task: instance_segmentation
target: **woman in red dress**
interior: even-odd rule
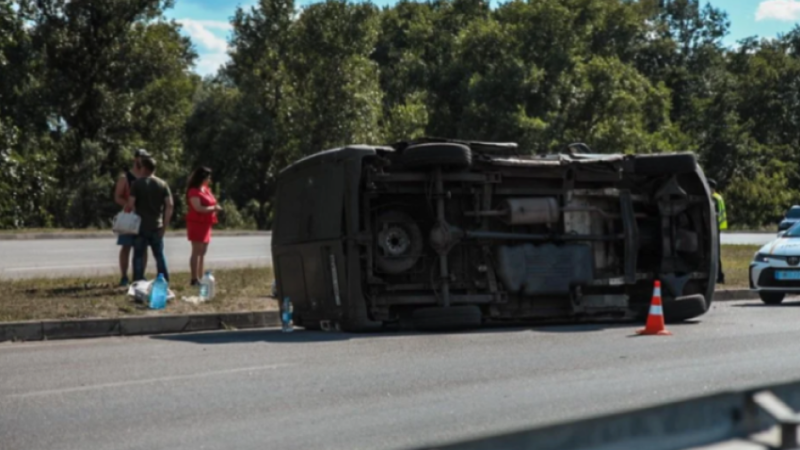
[[[200,167],[193,172],[189,179],[187,195],[187,202],[188,210],[186,218],[187,236],[192,245],[192,251],[190,262],[192,281],[193,286],[199,284],[199,278],[204,274],[204,259],[210,242],[212,226],[217,223],[217,212],[222,210],[208,186],[211,180],[211,169],[204,167]]]

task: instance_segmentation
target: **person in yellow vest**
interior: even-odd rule
[[[717,184],[715,180],[709,178],[708,183],[711,188],[717,217],[718,229],[720,232],[728,229],[727,212],[723,197],[716,191]],[[721,250],[721,244],[718,265],[717,283],[724,284],[725,282],[725,278],[722,265]],[[721,241],[721,239],[718,232],[718,245]]]

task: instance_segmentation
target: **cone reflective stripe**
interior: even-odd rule
[[[650,315],[663,316],[663,310],[661,302],[661,292],[660,281],[656,280],[655,283],[654,292],[652,297],[651,304],[649,312]]]
[[[661,300],[661,285],[659,280],[656,280],[654,284],[654,289],[647,320],[645,328],[637,330],[637,334],[644,335],[672,335],[665,327],[662,303]]]

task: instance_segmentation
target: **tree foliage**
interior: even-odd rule
[[[192,166],[204,164],[214,168],[215,189],[231,211],[226,225],[270,227],[276,175],[293,160],[318,151],[351,143],[383,144],[425,135],[519,142],[527,152],[561,151],[568,142],[585,142],[598,152],[650,153],[691,150],[697,153],[708,176],[716,178],[729,203],[729,218],[734,227],[772,224],[796,200],[800,187],[800,29],[769,39],[747,38],[731,49],[721,43],[731,25],[724,11],[696,0],[511,0],[492,8],[485,0],[400,1],[386,8],[343,0],[327,0],[301,8],[292,0],[259,0],[253,7],[239,8],[231,19],[230,60],[216,75],[202,80],[190,71],[196,57],[190,41],[163,15],[171,0],[123,0],[108,2],[53,0],[0,0],[0,172],[0,227],[101,225],[118,210],[110,199],[114,181],[136,147],[145,147],[158,157],[162,173],[179,193]]]

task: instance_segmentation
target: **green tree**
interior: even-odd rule
[[[177,23],[165,22],[163,10],[173,5],[171,1],[147,0],[123,0],[111,2],[94,2],[55,0],[24,0],[19,2],[21,18],[31,24],[30,36],[33,55],[40,55],[41,72],[36,94],[45,100],[47,108],[42,113],[53,139],[52,156],[59,168],[56,196],[64,200],[55,205],[53,213],[59,224],[69,226],[103,225],[118,208],[112,201],[113,182],[134,147],[143,146],[150,148],[162,164],[161,176],[172,175],[180,158],[183,123],[191,105],[192,77],[187,73],[195,57],[190,40],[179,35]]]
[[[354,4],[339,0],[329,0],[306,7],[295,23],[293,53],[290,65],[296,85],[299,103],[298,118],[294,132],[304,153],[352,143],[372,143],[381,141],[379,124],[382,117],[382,92],[380,88],[378,66],[370,57],[377,43],[379,26],[379,11],[371,4]]]
[[[296,84],[288,67],[292,58],[294,0],[262,0],[248,11],[239,7],[232,21],[233,29],[231,59],[220,78],[235,91],[215,91],[216,101],[225,101],[228,117],[237,124],[220,138],[228,145],[217,150],[228,158],[224,169],[232,197],[240,207],[254,198],[259,204],[256,219],[260,229],[268,226],[277,172],[297,154],[297,141],[292,131],[298,115],[295,96]]]

